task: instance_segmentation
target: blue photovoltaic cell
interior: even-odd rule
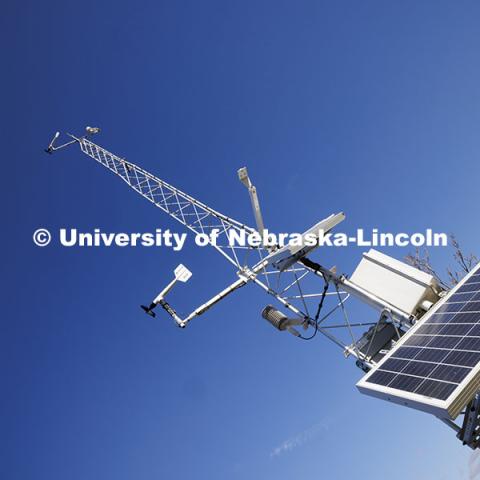
[[[367,382],[443,400],[447,399],[457,387],[480,361],[480,263],[463,285],[450,295],[443,304],[432,314],[411,334],[407,334],[403,342],[377,369],[368,379]]]

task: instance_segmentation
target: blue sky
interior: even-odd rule
[[[273,330],[258,315],[268,300],[252,288],[242,290],[182,332],[163,315],[152,321],[137,308],[164,285],[176,263],[184,262],[195,276],[171,296],[180,312],[188,312],[233,279],[235,274],[218,255],[190,244],[181,252],[143,248],[89,249],[34,246],[30,236],[37,227],[114,231],[148,231],[175,226],[173,222],[75,149],[50,157],[42,152],[55,130],[81,132],[86,124],[103,127],[97,142],[235,218],[253,224],[248,199],[236,176],[236,169],[246,164],[260,192],[266,224],[275,231],[302,231],[334,211],[346,211],[346,232],[360,227],[394,231],[436,230],[456,233],[466,250],[478,253],[478,204],[480,101],[478,2],[305,2],[52,2],[6,2],[0,22],[3,51],[3,206],[7,225],[3,239],[4,301],[2,320],[1,477],[11,479],[194,479],[389,478],[467,478],[473,457],[440,422],[427,415],[362,396],[354,388],[362,373],[327,341],[301,342]],[[353,248],[317,253],[315,258],[350,274],[359,260],[363,249]],[[440,270],[450,262],[450,252],[440,249],[431,253]],[[353,304],[350,317],[376,316]],[[401,259],[410,250],[394,248],[385,251]]]

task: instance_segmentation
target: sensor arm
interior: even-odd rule
[[[179,317],[177,313],[163,297],[157,296],[152,305],[160,305],[175,321],[179,327],[183,328],[194,318],[204,313],[216,304],[235,291],[246,284],[250,280],[247,278],[241,277],[230,285],[191,312],[188,316],[183,319]],[[150,312],[151,308],[149,308]]]
[[[78,138],[71,134],[67,133],[67,134],[72,140],[66,142],[60,145],[56,146],[56,142],[60,136],[60,132],[58,131],[56,132],[48,146],[45,150],[45,152],[51,154],[56,151],[62,149],[71,145],[78,142],[79,143],[87,136],[96,134],[100,132],[100,128],[87,126],[85,129],[86,134],[84,137]]]
[[[73,139],[69,141],[68,141],[61,145],[55,146],[56,142],[60,135],[60,132],[57,131],[48,146],[45,150],[46,153],[51,154],[56,151],[62,149],[71,145],[79,141],[78,139],[69,134],[68,135]]]
[[[264,269],[267,264],[268,263],[264,260],[251,269],[245,267],[236,274],[240,277],[234,282],[221,291],[206,302],[195,309],[188,316],[183,319],[179,317],[175,310],[166,302],[164,298],[160,298],[165,290],[170,290],[173,285],[170,283],[154,301],[149,307],[142,306],[146,313],[155,316],[152,310],[156,305],[160,305],[175,321],[179,327],[183,328],[194,318],[201,315],[232,293],[250,282],[261,284],[263,288],[267,288],[270,293],[274,293],[262,284],[257,278],[257,273]],[[158,303],[154,303],[158,300]]]
[[[159,294],[153,301],[153,303],[158,304],[163,300],[167,293],[171,290],[178,280],[176,279],[178,278],[174,278]]]
[[[259,201],[256,188],[252,183],[248,175],[247,167],[243,167],[238,170],[238,175],[241,182],[248,190],[250,198],[258,232],[263,236],[263,233],[265,229]]]

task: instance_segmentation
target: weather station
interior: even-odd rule
[[[247,188],[255,222],[255,229],[217,211],[136,165],[104,149],[91,140],[92,135],[99,133],[99,128],[87,127],[84,136],[69,135],[65,143],[56,145],[61,133],[56,133],[45,151],[50,154],[69,146],[78,145],[82,152],[118,176],[130,187],[191,232],[205,234],[216,232],[216,241],[210,244],[234,269],[235,278],[231,284],[183,317],[167,301],[168,294],[177,284],[188,282],[193,274],[183,265],[178,265],[173,272],[173,278],[150,303],[141,307],[146,314],[155,317],[159,306],[180,328],[185,328],[192,320],[206,312],[223,299],[250,283],[264,291],[270,300],[260,315],[277,330],[289,333],[297,339],[310,340],[318,336],[323,337],[337,345],[345,357],[351,357],[365,374],[356,385],[361,393],[429,413],[451,428],[462,443],[475,450],[480,444],[480,265],[478,265],[451,290],[447,290],[431,275],[373,249],[364,253],[350,278],[310,258],[317,248],[319,243],[289,244],[285,246],[267,245],[240,247],[228,242],[229,231],[248,234],[264,234],[265,226],[257,192],[245,167],[238,170],[239,181]],[[303,237],[330,232],[345,219],[345,213],[340,212],[331,214],[304,232]],[[371,321],[353,321],[347,313],[348,300],[353,297],[373,308]]]

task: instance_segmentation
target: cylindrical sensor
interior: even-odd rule
[[[263,318],[273,325],[277,329],[282,331],[286,329],[287,327],[286,323],[288,322],[288,318],[281,312],[275,308],[271,305],[267,305],[263,310],[261,314]]]

